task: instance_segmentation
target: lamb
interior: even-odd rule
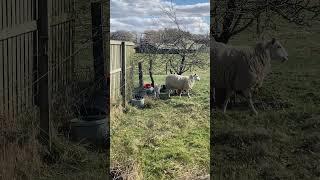
[[[172,90],[174,90],[178,89],[180,98],[181,98],[181,94],[183,90],[186,90],[189,98],[190,98],[190,91],[194,85],[195,81],[200,81],[200,77],[196,74],[188,76],[177,75],[175,74],[171,74],[166,77],[166,87],[168,90],[168,95],[170,98],[170,94]]]
[[[258,113],[254,107],[252,99],[252,90],[256,89],[261,87],[264,79],[270,70],[271,68],[271,60],[279,60],[283,62],[288,60],[288,54],[283,46],[274,38],[270,41],[259,42],[253,47],[242,47],[242,48],[225,45],[225,44],[213,41],[211,46],[213,51],[214,59],[213,66],[214,68],[212,70],[214,75],[213,79],[215,88],[220,88],[225,89],[226,96],[223,105],[223,112],[225,113],[229,101],[231,96],[236,92],[240,92],[248,101],[252,111],[257,115]]]

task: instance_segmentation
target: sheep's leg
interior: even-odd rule
[[[247,98],[249,105],[251,109],[255,115],[258,115],[258,113],[255,108],[253,103],[252,96],[251,92],[248,90],[247,91],[243,91],[243,95]]]
[[[190,90],[187,90],[188,97],[191,98],[190,94]]]
[[[227,106],[229,102],[230,98],[232,94],[232,91],[228,90],[227,89],[225,100],[223,106],[223,113],[226,113]]]
[[[168,97],[170,98],[171,89],[168,89]]]

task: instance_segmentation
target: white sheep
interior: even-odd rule
[[[200,77],[196,74],[188,76],[177,75],[175,74],[171,74],[166,77],[166,87],[168,90],[168,95],[170,98],[170,94],[172,90],[179,90],[179,95],[181,99],[181,94],[183,90],[186,90],[189,98],[190,98],[190,91],[192,88],[195,82],[196,81],[200,81]]]
[[[248,101],[252,111],[256,114],[258,114],[254,107],[252,99],[252,95],[251,91],[256,88],[262,86],[262,83],[265,77],[270,70],[271,66],[270,60],[280,60],[283,62],[288,60],[288,54],[283,46],[276,40],[273,37],[271,41],[263,42],[259,42],[253,47],[236,47],[225,45],[225,44],[213,41],[211,47],[213,58],[214,58],[212,72],[213,70],[213,79],[215,88],[220,88],[226,90],[226,96],[223,105],[223,111],[225,114],[230,97],[236,92],[240,92]]]

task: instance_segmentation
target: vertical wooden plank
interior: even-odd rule
[[[21,99],[22,109],[25,109],[26,107],[26,79],[25,74],[26,76],[26,70],[25,65],[27,61],[26,58],[26,44],[25,46],[26,38],[24,33],[23,35],[21,35],[21,66],[21,77],[22,75],[21,84],[21,88],[22,88],[21,92],[22,96]]]
[[[11,27],[12,25],[12,14],[11,16],[12,10],[12,0],[7,0],[7,13],[8,23],[7,21],[8,25],[7,27]]]
[[[51,151],[51,141],[50,118],[50,90],[48,80],[48,75],[44,75],[48,72],[48,55],[46,50],[48,47],[48,0],[39,0],[39,17],[43,17],[39,19],[39,27],[38,31],[39,39],[38,45],[39,49],[38,48],[39,56],[39,76],[43,78],[39,82],[39,98],[40,120],[40,136],[43,144],[47,145]]]
[[[3,72],[4,70],[3,79],[3,84],[4,92],[3,90],[4,96],[4,107],[5,116],[9,117],[8,116],[8,87],[8,72],[9,74],[8,67],[8,40],[4,40],[3,43],[4,56],[3,63]]]
[[[59,16],[60,14],[60,5],[61,7],[60,3],[61,5],[61,0],[57,0],[57,12],[56,16]]]
[[[9,114],[8,118],[12,118],[13,117],[12,110],[12,101],[13,101],[12,96],[13,92],[12,94],[13,89],[12,84],[13,86],[12,79],[12,72],[13,58],[13,54],[12,52],[13,48],[12,38],[8,39],[8,112]]]
[[[11,0],[12,4],[12,10],[11,14],[12,20],[12,25],[13,27],[16,23],[16,2],[15,4],[16,0]]]
[[[59,31],[58,26],[53,27],[55,28],[55,41],[56,39],[55,44],[56,47],[55,52],[55,58],[54,62],[55,74],[56,72],[54,81],[55,87],[55,91],[57,91],[59,86],[58,87],[59,71],[58,65],[59,59]]]
[[[30,109],[33,105],[34,107],[34,101],[33,84],[32,86],[33,82],[33,63],[34,59],[33,54],[33,43],[34,41],[33,32],[30,32],[29,35],[29,61],[28,65],[29,73],[28,77],[29,87],[28,86],[29,90],[29,98],[30,96],[29,101],[30,101],[29,105]]]
[[[30,8],[30,15],[29,16],[31,22],[33,19],[34,10],[33,3],[34,0],[30,0],[29,4]]]
[[[67,35],[68,31],[68,22],[64,23],[64,50],[65,58],[67,58],[65,62],[65,84],[68,85],[68,64],[70,61],[67,51],[68,49],[68,33]]]
[[[71,54],[73,54],[75,50],[75,21],[73,18],[72,23],[72,27],[71,34],[72,32],[71,37]],[[76,56],[72,55],[71,66],[71,68],[72,78],[74,73],[75,67],[75,57]]]
[[[3,66],[4,64],[4,49],[3,45],[4,41],[0,41],[0,114],[3,114],[4,112],[4,98],[3,100],[4,94],[4,79],[3,81],[4,73],[5,73],[4,70]]]
[[[57,86],[56,82],[57,76],[57,70],[55,66],[56,66],[57,56],[56,57],[57,51],[57,42],[56,27],[51,27],[53,32],[52,34],[52,38],[51,40],[53,44],[52,45],[53,47],[51,63],[51,67],[55,69],[53,69],[53,74],[52,81],[54,92],[56,92]]]
[[[2,0],[2,7],[1,11],[3,22],[3,28],[6,28],[7,26],[7,0]]]
[[[31,21],[32,19],[31,20],[32,14],[34,12],[31,11],[32,9],[31,5],[32,7],[32,2],[31,1],[33,0],[27,0],[28,4],[27,2],[27,6],[28,12],[27,21]]]
[[[17,19],[17,24],[21,24],[22,23],[20,19],[21,19],[20,10],[21,12],[20,3],[21,0],[16,0],[16,5]]]
[[[0,0],[0,30],[3,29],[4,25],[3,24],[4,18],[3,14],[4,4],[4,0]]]
[[[29,58],[29,42],[28,44],[29,39],[28,34],[25,34],[24,45],[25,65],[24,63],[25,73],[24,71],[25,75],[25,79],[24,82],[25,82],[24,86],[25,92],[25,108],[29,108],[29,90],[28,85],[29,87],[28,80],[26,77],[28,74],[29,76],[29,71],[28,64],[30,59]]]
[[[58,16],[58,0],[51,0],[54,1],[54,9],[55,11],[54,16]]]
[[[121,44],[121,87],[122,87],[121,91],[122,95],[123,107],[127,106],[126,105],[126,97],[127,99],[126,94],[126,44],[127,43],[123,42]]]
[[[71,59],[70,58],[68,54],[68,29],[69,31],[68,26],[68,22],[66,22],[64,26],[65,32],[65,43],[64,47],[65,53],[65,57],[69,58],[66,60],[65,67],[65,76],[66,84],[68,84],[68,65]]]
[[[59,73],[60,71],[59,78],[59,83],[61,86],[59,88],[60,91],[63,86],[63,74],[64,76],[63,71],[63,27],[62,25],[64,24],[59,24],[59,35],[60,39],[59,46],[60,47],[59,52]],[[61,3],[62,3],[60,0],[60,2],[59,16],[61,12]]]
[[[22,36],[18,36],[16,39],[16,89],[17,103],[16,108],[17,106],[16,110],[17,108],[17,114],[19,114],[21,110],[21,98],[20,89],[21,91],[20,83],[21,79],[19,78],[21,77],[20,74],[20,68],[21,60],[20,62],[21,58],[20,51],[21,38],[20,37]]]
[[[67,12],[70,13],[71,13],[71,0],[67,0],[67,4],[68,8],[67,6]]]
[[[61,33],[62,37],[61,48],[62,46],[61,52],[62,56],[61,60],[62,62],[61,66],[62,74],[62,80],[61,78],[63,86],[63,88],[66,84],[65,83],[65,78],[66,80],[65,75],[66,75],[65,71],[65,67],[67,59],[64,58],[66,58],[65,53],[65,25],[64,27],[65,23],[64,23],[62,24],[61,25]],[[64,5],[62,2],[62,6]]]
[[[17,117],[16,116],[17,102],[17,85],[16,87],[17,81],[16,76],[17,60],[17,37],[13,37],[12,40],[13,41],[12,45],[12,54],[13,52],[12,58],[13,56],[12,63],[12,95],[12,99],[13,109],[12,107],[13,114],[13,118]]]
[[[17,111],[18,115],[20,113],[22,109],[21,104],[22,99],[21,88],[22,90],[21,85],[21,81],[24,80],[20,78],[22,77],[21,74],[21,63],[22,65],[21,61],[22,57],[21,52],[21,45],[22,41],[21,40],[21,36],[18,36],[17,39],[17,60],[18,58],[17,65],[17,71],[16,69],[17,75],[17,98],[18,96],[17,101]]]
[[[71,56],[69,63],[69,81],[72,81],[73,74],[72,71],[73,73],[73,68],[72,64],[73,60],[72,50],[72,46],[73,42],[72,37],[73,26],[72,25],[73,21],[70,21],[69,26],[69,37],[68,52],[69,56]]]
[[[36,4],[35,9],[36,14],[35,12],[36,16],[36,18],[37,20],[39,16],[38,13],[38,1],[40,0],[35,0]],[[51,1],[53,0],[49,0]]]
[[[61,72],[62,74],[61,69],[61,49],[62,51],[61,43],[62,45],[61,41],[62,43],[61,28],[61,24],[59,24],[58,26],[57,24],[57,28],[58,42],[58,46],[57,57],[58,55],[57,62],[57,68],[58,76],[56,80],[56,82],[58,85],[58,91],[60,90],[61,86]]]
[[[21,4],[21,22],[24,22],[25,20],[25,10],[26,12],[25,7],[25,0],[20,0]]]
[[[66,64],[67,76],[66,75],[67,79],[67,82],[68,84],[71,83],[70,78],[71,77],[70,74],[70,66],[71,68],[70,63],[71,63],[70,50],[70,23],[69,21],[66,25],[66,30],[67,28],[66,35],[66,54],[69,58]]]
[[[22,6],[23,6],[22,10],[23,18],[23,22],[27,22],[27,12],[28,14],[27,5],[27,0],[23,0],[23,2]]]
[[[36,106],[38,106],[38,88],[37,83],[33,83],[38,79],[38,59],[37,55],[38,43],[38,35],[37,31],[35,31],[31,34],[33,34],[33,42],[32,40],[33,46],[33,58],[32,56],[33,62],[33,71],[32,69],[33,74],[32,81],[33,85],[32,90],[33,88],[33,94],[35,94],[33,100],[33,104]],[[32,18],[33,20],[37,20],[37,0],[32,0]]]

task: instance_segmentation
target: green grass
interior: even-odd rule
[[[224,116],[219,109],[211,121],[213,151],[211,153],[213,178],[220,179],[318,179],[320,176],[320,135],[319,131],[320,113],[320,94],[319,90],[320,86],[319,76],[320,72],[320,53],[319,48],[320,34],[316,32],[320,26],[316,25],[311,29],[296,27],[283,22],[277,32],[269,32],[281,41],[289,53],[289,61],[282,63],[272,63],[272,72],[267,78],[260,92],[254,97],[255,101],[272,102],[272,106],[267,104],[262,105],[256,104],[259,116],[252,116],[248,108],[229,110]],[[249,32],[245,32],[231,40],[230,44],[252,44],[254,40],[253,36]]]
[[[190,100],[187,96],[180,97],[175,96],[167,100],[160,100],[146,99],[147,108],[143,109],[139,109],[129,106],[123,115],[115,107],[111,121],[112,141],[111,156],[113,167],[119,164],[119,169],[124,170],[123,175],[129,169],[133,173],[130,177],[134,179],[165,179],[192,178],[209,173],[209,74],[209,70],[198,70],[193,71],[200,75],[201,80],[196,83],[192,91]],[[154,75],[155,83],[164,84],[165,75]],[[145,82],[150,82],[149,76],[145,72],[144,79]],[[186,76],[193,72],[186,72]],[[136,166],[131,167],[127,165]]]

